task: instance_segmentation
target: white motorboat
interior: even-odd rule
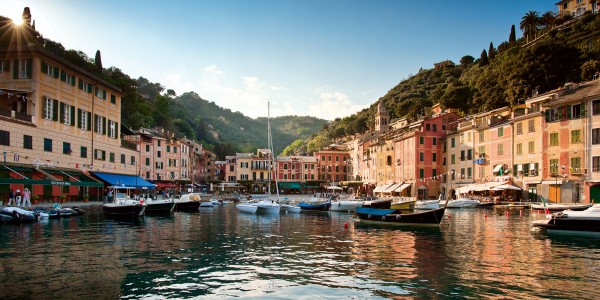
[[[600,204],[596,204],[582,211],[566,210],[552,214],[549,219],[532,221],[532,226],[545,228],[548,230],[557,230],[580,231],[587,231],[600,232]]]
[[[440,208],[440,200],[417,200],[415,204],[414,209],[421,210],[428,210]]]
[[[545,203],[547,204],[541,203],[532,203],[531,205],[531,209],[536,210],[547,210],[555,212],[560,211],[567,210],[578,211],[585,210],[591,207],[592,205],[593,204],[571,203],[549,203],[551,204]]]
[[[190,193],[188,194],[184,194],[179,198],[174,200],[175,205],[174,209],[175,211],[194,212],[198,212],[198,210],[202,201],[199,193]]]
[[[268,200],[262,200],[258,202],[251,204],[258,207],[256,213],[269,214],[279,214],[281,209],[279,204],[274,201]]]
[[[363,205],[363,201],[353,200],[337,200],[331,202],[330,211],[345,211],[343,212],[355,211],[356,207],[360,207]]]
[[[143,216],[146,208],[146,204],[142,201],[132,198],[131,193],[136,188],[132,187],[112,186],[108,188],[114,195],[112,199],[108,199],[109,202],[103,204],[103,211],[105,215],[115,217],[132,217]]]
[[[239,203],[241,204],[237,204],[236,207],[240,212],[248,213],[252,213],[253,214],[257,212],[258,206],[254,205],[252,204],[254,203]]]
[[[479,203],[480,205],[480,201],[467,198],[459,198],[459,199],[447,201],[446,208],[469,208],[476,207]],[[443,200],[442,200],[437,203],[442,204],[441,201],[445,201]]]
[[[299,213],[301,210],[302,209],[298,206],[296,206],[289,204],[280,204],[280,212],[283,213]]]

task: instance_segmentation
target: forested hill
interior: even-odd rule
[[[587,13],[575,20],[568,14],[557,18],[550,12],[542,14],[530,11],[523,17],[519,27],[523,32],[523,38],[516,39],[515,26],[507,27],[507,40],[496,47],[492,44],[482,46],[482,52],[477,59],[470,55],[464,55],[458,63],[447,61],[437,63],[433,69],[421,69],[418,73],[399,83],[368,108],[342,119],[336,119],[311,139],[294,143],[286,152],[303,151],[313,151],[331,143],[346,141],[373,128],[375,112],[378,104],[382,102],[392,118],[406,117],[412,120],[429,113],[429,108],[434,104],[439,103],[446,108],[456,108],[463,115],[491,110],[496,108],[518,104],[537,93],[542,93],[562,87],[566,82],[579,82],[591,80],[596,72],[600,71],[600,15]]]

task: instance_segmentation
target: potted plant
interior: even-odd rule
[[[37,195],[32,195],[31,198],[32,204],[38,204],[39,202],[39,198],[41,198]]]
[[[67,195],[60,195],[59,197],[60,203],[65,203],[66,201]]]
[[[89,195],[85,194],[87,195],[83,195],[83,200],[84,202],[88,202],[89,200]]]

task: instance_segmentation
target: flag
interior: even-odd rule
[[[550,213],[548,205],[547,205],[544,197],[542,196],[540,196],[540,197],[542,201],[543,207],[544,205],[544,210],[546,215],[549,215]]]

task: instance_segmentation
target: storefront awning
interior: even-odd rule
[[[109,185],[127,187],[143,188],[150,189],[155,189],[155,185],[138,176],[132,175],[115,174],[109,173],[95,172],[91,172],[91,174],[97,177],[101,180],[109,184]]]
[[[411,186],[413,184],[409,183],[403,183],[395,189],[394,192],[401,192],[405,189]]]
[[[56,180],[50,179],[49,180],[47,175],[36,169],[18,166],[2,166],[1,169],[5,171],[4,175],[0,175],[0,184],[28,184],[68,186],[77,186],[102,187],[103,183],[96,181],[77,171],[51,170],[41,170],[51,175],[54,174],[60,174],[63,178],[62,180],[54,178]]]
[[[384,193],[390,193],[394,192],[396,188],[402,185],[402,183],[394,183],[396,184],[392,184],[387,187],[383,192]]]
[[[172,183],[168,182],[155,182],[156,187],[163,188],[173,188],[176,186]]]
[[[296,182],[278,182],[278,185],[280,189],[295,189],[300,190],[301,188],[301,187],[300,183]]]
[[[374,192],[382,192],[387,189],[387,188],[391,185],[393,184],[389,184],[385,185],[381,185],[376,187],[373,191]]]

